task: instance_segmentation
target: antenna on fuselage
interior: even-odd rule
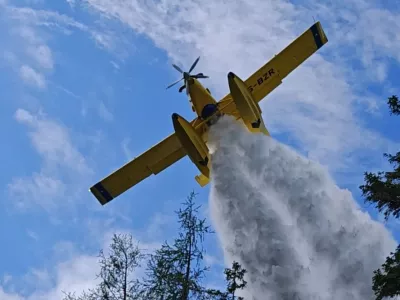
[[[196,66],[200,58],[200,55],[194,62],[190,68],[188,72],[183,72],[181,68],[174,64],[171,65],[176,69],[176,70],[182,74],[183,74],[183,77],[170,85],[165,89],[168,89],[183,80],[184,80],[184,85],[179,88],[179,92],[182,92],[186,87],[186,93],[189,94],[189,79],[192,78],[200,79],[201,78],[210,78],[202,73],[199,73],[195,75],[191,75],[190,73]]]

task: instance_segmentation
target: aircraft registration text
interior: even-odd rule
[[[260,86],[267,81],[275,74],[275,70],[272,68],[267,72],[263,74],[263,75],[258,78],[255,84],[248,87],[249,92],[253,92],[254,88],[258,85]]]

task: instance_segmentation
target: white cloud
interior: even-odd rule
[[[68,95],[76,99],[81,99],[81,97],[70,90],[60,85],[55,84],[55,87],[59,89]]]
[[[80,255],[57,265],[55,273],[55,277],[56,285],[49,290],[34,293],[26,300],[43,300],[62,299],[64,295],[64,292],[76,292],[77,295],[91,288],[95,287],[97,282],[96,275],[99,271],[98,257],[94,254],[92,255]]]
[[[27,51],[36,61],[42,68],[52,70],[54,65],[52,53],[50,48],[46,45],[37,45],[33,46],[30,46]]]
[[[66,2],[71,6],[69,7],[74,8],[76,4],[76,1],[74,0],[66,0]]]
[[[12,276],[8,274],[6,274],[3,276],[2,283],[4,285],[6,285],[12,278]]]
[[[94,288],[99,280],[96,279],[96,275],[99,271],[99,267],[97,253],[93,253],[93,255],[79,254],[70,259],[64,260],[55,265],[53,270],[51,270],[51,274],[46,270],[39,270],[35,269],[28,272],[23,278],[23,282],[24,287],[33,288],[30,290],[15,292],[5,292],[0,285],[0,300],[46,300],[63,299],[66,293],[71,292],[75,292],[77,296],[91,288]]]
[[[26,0],[24,1],[28,4],[43,4],[44,2],[44,0]]]
[[[20,69],[21,77],[27,82],[35,84],[41,88],[45,87],[46,81],[43,72],[47,73],[53,69],[54,65],[54,61],[52,51],[46,43],[41,32],[39,31],[33,26],[24,23],[15,25],[10,23],[9,30],[13,34],[15,41],[10,44],[14,45],[18,45],[20,49],[12,49],[16,52],[15,56],[19,58],[14,60],[14,65],[17,65],[17,61],[21,61],[23,65]]]
[[[20,67],[20,75],[21,79],[25,81],[27,84],[36,86],[37,87],[42,89],[46,87],[46,83],[45,79],[42,74],[38,72],[31,67],[27,65],[24,65]]]
[[[16,54],[11,51],[5,50],[2,53],[2,57],[5,61],[11,65],[14,65],[18,63],[18,59]]]
[[[16,293],[3,291],[5,290],[0,286],[0,299],[5,300],[24,300],[22,299],[24,298]]]
[[[32,208],[33,205],[38,205],[47,211],[52,211],[57,204],[56,198],[58,199],[64,195],[66,188],[65,184],[60,179],[49,176],[42,173],[34,173],[29,177],[14,178],[8,186],[8,190],[13,199],[13,204],[20,210],[26,211],[28,209]]]
[[[165,236],[166,229],[175,223],[175,215],[157,212],[151,217],[150,222],[146,229],[146,234],[145,236],[150,240],[155,240],[162,239],[163,236]]]
[[[6,7],[7,16],[12,20],[17,20],[24,25],[32,29],[34,28],[29,26],[44,26],[49,28],[60,29],[63,33],[68,33],[70,28],[74,29],[78,29],[84,31],[89,31],[89,28],[85,25],[78,22],[66,15],[57,12],[42,10],[36,10],[32,8],[26,7],[16,7],[10,5]]]
[[[346,53],[351,57],[358,56],[365,67],[373,72],[375,68],[374,63],[383,60],[386,64],[388,58],[393,58],[400,62],[400,56],[398,50],[400,47],[400,40],[397,38],[400,27],[397,20],[400,15],[400,7],[390,7],[386,8],[381,5],[379,1],[372,1],[354,0],[350,2],[339,1],[328,3],[323,5],[312,3],[310,9],[318,9],[319,14],[325,19],[330,21],[329,26],[331,31],[332,39],[340,46],[350,47],[355,51]]]
[[[30,130],[30,137],[33,145],[38,152],[43,158],[47,167],[52,168],[59,166],[64,166],[79,173],[84,174],[90,173],[91,171],[87,164],[85,159],[83,156],[73,145],[67,128],[56,122],[47,118],[42,114],[35,115],[23,109],[18,109],[15,114],[15,119],[20,123],[28,126]]]
[[[72,143],[68,129],[61,124],[47,118],[42,114],[35,115],[23,109],[18,109],[15,114],[15,119],[20,123],[29,127],[29,135],[34,148],[42,158],[42,165],[39,172],[34,172],[29,176],[17,177],[12,179],[8,186],[8,192],[13,199],[12,203],[21,210],[25,211],[33,207],[39,207],[49,212],[53,212],[62,207],[70,207],[71,203],[75,196],[87,188],[88,181],[92,172],[84,157]],[[75,186],[71,191],[71,185]],[[51,218],[55,218],[54,213]]]
[[[113,121],[114,118],[113,115],[107,108],[103,102],[100,102],[98,109],[98,112],[101,118],[108,122]]]
[[[42,27],[52,30],[56,30],[68,35],[72,33],[72,30],[79,30],[88,34],[99,47],[111,50],[117,50],[117,46],[119,42],[123,42],[115,33],[105,29],[100,28],[100,29],[93,28],[85,24],[79,22],[65,14],[61,14],[55,11],[45,10],[38,10],[28,7],[18,7],[10,5],[6,5],[5,10],[6,14],[9,19],[18,21],[18,27],[24,26],[25,29],[29,28],[26,32],[27,34],[30,29],[30,41],[32,42],[34,37],[40,39],[39,35],[36,33],[35,29]]]
[[[106,49],[110,49],[110,50],[114,49],[114,44],[115,42],[113,36],[109,34],[107,34],[103,32],[92,31],[91,34],[96,43],[101,47],[103,47]]]
[[[47,269],[31,269],[22,277],[19,283],[16,278],[9,278],[8,282],[20,287],[20,283],[25,287],[17,293],[13,293],[10,291],[5,292],[2,288],[6,284],[3,279],[2,286],[0,283],[0,300],[47,300],[62,299],[65,293],[72,292],[79,296],[82,292],[95,287],[100,280],[96,277],[100,270],[98,251],[92,252],[82,252],[76,244],[68,241],[57,242],[54,248],[54,253],[57,262],[53,264]],[[109,247],[114,233],[121,234],[129,234],[132,232],[124,229],[109,229],[105,232],[91,237],[92,241],[96,247],[101,247],[104,251],[105,255],[108,255]],[[161,245],[158,243],[139,243],[133,235],[133,246],[138,245],[145,253],[152,252]],[[131,277],[140,278],[145,275],[145,263],[142,266],[136,269]]]
[[[110,64],[117,70],[121,69],[120,68],[119,64],[118,64],[114,61],[110,61]]]
[[[21,25],[17,27],[11,29],[12,32],[19,35],[23,40],[30,44],[37,44],[43,41],[41,39],[40,37],[33,27],[25,25]]]
[[[77,248],[76,250],[76,246],[72,241],[66,240],[60,240],[62,241],[57,241],[53,246],[52,248],[55,259],[59,261],[64,261],[71,260],[72,258],[80,255],[80,254]],[[98,235],[94,237],[97,238],[101,238],[103,236]],[[98,243],[98,239],[94,239],[94,241]]]
[[[28,7],[14,6],[3,1],[1,14],[4,19],[7,26],[7,30],[10,34],[10,40],[6,42],[5,46],[4,53],[12,53],[15,57],[13,66],[16,71],[26,83],[42,88],[46,88],[46,77],[55,65],[53,53],[47,42],[54,32],[59,32],[68,35],[77,30],[86,33],[100,48],[104,48],[110,51],[116,51],[123,48],[118,46],[122,39],[109,29],[101,28],[96,28],[96,24],[91,27],[81,23],[66,15],[53,11],[40,10]],[[69,3],[73,6],[73,0]],[[19,64],[15,63],[17,60]]]
[[[25,287],[28,288],[32,288],[35,290],[46,290],[52,287],[53,282],[51,281],[53,280],[52,276],[47,269],[31,269],[28,273],[23,276],[23,280],[25,283]]]
[[[203,58],[196,69],[211,76],[205,85],[212,85],[211,91],[219,97],[228,92],[226,73],[233,71],[245,79],[311,25],[310,16],[318,12],[322,19],[329,41],[321,50],[296,70],[262,103],[265,119],[273,135],[278,133],[289,134],[289,139],[295,142],[299,149],[335,170],[350,169],[361,164],[356,160],[360,152],[375,151],[380,154],[382,149],[396,145],[367,127],[354,115],[360,111],[368,111],[375,106],[377,95],[368,94],[362,84],[368,79],[383,81],[386,77],[387,67],[384,61],[380,62],[378,69],[371,77],[360,78],[365,72],[374,69],[378,58],[398,57],[400,46],[395,38],[382,42],[379,32],[389,26],[393,38],[399,30],[397,24],[382,25],[380,17],[396,20],[396,14],[386,10],[374,8],[374,4],[359,0],[338,4],[317,4],[297,5],[283,1],[238,1],[230,3],[219,1],[205,3],[201,1],[163,1],[152,4],[143,1],[113,0],[85,0],[91,7],[102,14],[119,20],[136,31],[150,37],[157,46],[167,51],[172,60],[187,68],[199,54]],[[347,50],[351,55],[351,62],[343,55]],[[364,61],[362,67],[357,67],[354,61]],[[361,45],[361,50],[352,51]],[[367,97],[368,101],[359,100]]]

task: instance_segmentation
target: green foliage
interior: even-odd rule
[[[230,299],[234,300],[235,299],[243,300],[243,298],[241,297],[235,297],[235,294],[238,289],[243,289],[247,284],[248,283],[244,280],[244,276],[246,272],[246,270],[242,268],[240,264],[238,262],[234,261],[231,269],[225,269],[224,273],[226,277],[227,283],[227,289],[228,295],[232,295]]]
[[[183,208],[177,211],[179,226],[178,236],[174,240],[172,244],[166,242],[157,250],[148,256],[146,274],[143,280],[134,279],[133,275],[140,262],[144,257],[138,247],[133,244],[131,235],[114,235],[107,255],[101,250],[99,256],[101,269],[99,274],[100,282],[95,288],[89,290],[78,296],[72,293],[66,294],[63,300],[186,300],[190,299],[209,300],[217,300],[244,299],[235,295],[236,291],[247,286],[243,275],[247,272],[242,269],[239,263],[234,262],[231,269],[225,269],[224,273],[227,281],[227,290],[223,292],[216,289],[207,289],[201,283],[208,269],[202,265],[204,249],[203,242],[206,234],[212,232],[204,219],[198,218],[198,211],[200,207],[195,205],[195,194],[191,193],[183,204]]]
[[[395,169],[391,172],[377,172],[379,173],[364,172],[364,178],[365,184],[360,186],[362,194],[365,198],[366,202],[374,203],[380,212],[383,212],[386,220],[392,215],[396,218],[398,218],[400,214],[400,152],[398,152],[394,155],[385,153],[384,156],[387,157],[389,162]],[[394,95],[388,98],[388,103],[391,114],[400,115],[400,104],[397,96]]]
[[[389,163],[394,166],[394,172],[380,172],[376,173],[365,172],[364,176],[365,184],[360,186],[362,193],[365,198],[366,202],[374,203],[380,212],[383,212],[386,220],[391,214],[398,219],[400,212],[400,151],[396,155],[384,154],[384,156],[388,158]]]
[[[138,247],[133,245],[132,236],[125,234],[114,234],[110,246],[109,252],[106,256],[101,249],[99,256],[100,260],[99,261],[101,268],[98,278],[102,279],[96,288],[83,293],[83,295],[76,297],[73,293],[66,294],[64,300],[131,300],[140,299],[140,289],[139,291],[140,284],[138,280],[133,278],[133,273],[139,265],[140,261],[143,257]]]
[[[75,296],[75,293],[64,293],[65,295],[66,296],[62,299],[65,300],[98,300],[102,298],[98,298],[90,289],[89,292],[83,292],[83,294],[79,296]]]
[[[399,219],[400,213],[400,151],[393,155],[385,153],[384,156],[388,158],[389,163],[393,166],[393,172],[377,172],[379,173],[364,172],[364,178],[365,184],[360,186],[361,190],[366,202],[374,203],[380,212],[383,212],[386,220],[391,216]],[[392,251],[380,269],[374,271],[373,278],[373,289],[377,300],[380,300],[386,297],[392,297],[400,295],[400,244],[394,253]],[[398,97],[394,95],[388,98],[388,105],[392,115],[400,115],[400,105]]]
[[[400,103],[398,97],[396,95],[392,95],[394,96],[389,97],[387,102],[389,106],[389,108],[391,112],[391,114],[399,115],[400,113]]]
[[[98,293],[101,297],[101,299],[124,300],[130,300],[137,299],[139,281],[132,278],[133,273],[136,268],[139,267],[140,260],[143,258],[138,247],[133,245],[132,236],[130,235],[116,235],[115,233],[111,242],[109,254],[106,256],[103,251],[100,251],[100,260],[101,270],[99,276],[102,280],[100,284]]]
[[[386,259],[385,263],[382,265],[381,269],[374,271],[373,284],[373,289],[375,293],[377,300],[381,300],[385,297],[393,297],[400,294],[400,244],[394,253],[392,251]]]
[[[210,227],[205,225],[205,219],[199,219],[197,215],[199,207],[195,207],[194,200],[196,194],[192,193],[183,204],[183,208],[176,212],[177,214],[180,226],[178,236],[171,245],[166,242],[150,257],[147,268],[147,277],[145,284],[148,299],[181,299],[185,300],[189,299],[204,299],[206,296],[206,290],[201,286],[201,281],[207,268],[201,266],[204,251],[202,245],[206,233],[211,233]]]

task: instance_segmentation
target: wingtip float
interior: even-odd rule
[[[223,115],[230,115],[243,122],[250,132],[259,132],[269,135],[262,116],[262,112],[258,103],[282,83],[282,80],[320,48],[329,41],[328,40],[319,21],[318,21],[277,55],[244,81],[231,71],[227,74],[230,93],[217,102],[207,88],[203,87],[198,79],[209,78],[202,73],[194,75],[190,74],[198,63],[198,57],[187,73],[174,64],[173,67],[182,74],[182,78],[167,87],[171,87],[183,80],[184,82],[178,92],[186,90],[192,109],[198,116],[190,123],[177,113],[172,114],[172,121],[175,132],[148,150],[126,164],[91,187],[90,191],[102,205],[106,204],[135,185],[151,175],[159,173],[187,155],[201,173],[194,179],[203,187],[209,183],[210,173],[210,156],[207,144],[207,134],[210,127]]]

